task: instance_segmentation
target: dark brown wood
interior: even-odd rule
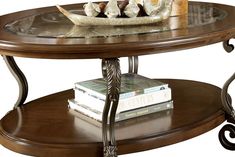
[[[194,27],[185,28],[157,33],[144,34],[140,35],[132,35],[116,37],[102,38],[65,38],[60,41],[62,39],[54,38],[46,38],[21,36],[10,33],[4,29],[5,25],[15,20],[28,16],[30,16],[47,12],[53,12],[57,11],[56,7],[50,7],[46,8],[29,10],[3,16],[0,17],[0,54],[4,55],[24,57],[42,58],[65,59],[99,58],[109,58],[144,55],[166,52],[203,46],[219,42],[225,41],[234,37],[235,37],[235,22],[234,18],[235,12],[235,7],[225,5],[209,3],[204,3],[190,2],[191,5],[198,5],[209,6],[221,9],[227,12],[227,16],[222,20],[207,24]],[[68,9],[76,8],[80,8],[83,6],[78,4],[79,5],[69,5],[64,7]]]
[[[67,99],[73,98],[73,91],[69,90],[38,99],[28,103],[27,104],[8,113],[0,122],[0,141],[2,145],[14,151],[25,154],[36,156],[51,157],[51,156],[64,157],[88,157],[102,157],[102,129],[88,123],[80,119],[75,117],[68,112],[67,105]],[[192,81],[176,80],[161,80],[169,84],[173,91],[174,109],[170,112],[161,112],[137,118],[122,122],[116,124],[116,136],[118,148],[118,154],[123,154],[151,149],[160,147],[186,140],[192,138],[208,131],[221,124],[225,119],[222,103],[220,97],[221,89],[212,85]]]

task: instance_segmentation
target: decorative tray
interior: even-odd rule
[[[152,24],[155,23],[160,22],[166,19],[171,15],[173,0],[160,0],[154,5],[151,0],[143,0],[143,4],[139,4],[134,0],[127,0],[118,5],[117,0],[109,0],[108,4],[102,3],[98,4],[90,2],[84,5],[84,11],[86,15],[81,15],[70,12],[58,5],[57,6],[60,12],[61,12],[77,26],[114,26],[137,25]]]

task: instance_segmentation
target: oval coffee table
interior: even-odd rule
[[[114,156],[161,147],[189,139],[204,133],[216,127],[226,120],[230,123],[235,123],[235,112],[231,104],[231,100],[227,92],[229,85],[235,79],[234,75],[226,82],[223,89],[206,83],[192,81],[168,79],[160,80],[169,84],[173,92],[174,107],[173,111],[161,112],[120,122],[115,124],[114,120],[119,98],[121,70],[118,57],[129,57],[129,73],[138,74],[138,56],[167,52],[198,47],[215,43],[222,42],[226,51],[231,52],[234,48],[228,41],[235,36],[235,7],[209,3],[189,2],[189,15],[172,17],[167,20],[154,25],[117,27],[76,27],[53,7],[29,10],[11,14],[0,17],[0,53],[20,86],[19,97],[13,110],[0,120],[0,143],[5,147],[19,153],[35,156],[82,157]],[[57,59],[83,59],[100,58],[102,62],[102,71],[108,87],[106,101],[104,109],[102,129],[70,114],[67,105],[67,100],[73,98],[73,89],[53,94],[24,104],[28,91],[27,79],[14,61],[14,56],[19,57]],[[225,136],[225,131],[230,131],[230,136],[235,138],[235,127],[230,124],[226,124],[219,133],[220,142],[226,149],[235,150],[235,145],[227,140]],[[67,10],[80,13],[82,9],[82,4],[64,6]],[[110,113],[110,125],[106,124]]]

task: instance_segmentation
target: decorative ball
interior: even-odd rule
[[[99,4],[99,9],[100,7],[102,14],[104,12],[106,5],[106,3],[102,2],[100,3]]]

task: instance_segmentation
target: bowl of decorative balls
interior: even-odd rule
[[[151,0],[144,0],[140,3],[135,0],[128,0],[120,1],[114,0],[110,0],[107,2],[102,2],[98,3],[90,2],[84,4],[83,8],[85,15],[76,14],[65,9],[58,5],[57,6],[60,12],[64,14],[69,20],[73,22],[74,25],[79,26],[117,26],[137,25],[141,25],[152,24],[160,22],[169,18],[171,14],[172,10],[173,2],[175,0],[158,0],[156,4]]]

